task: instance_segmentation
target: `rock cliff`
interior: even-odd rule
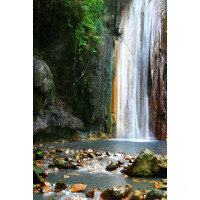
[[[47,138],[50,140],[57,136],[57,133],[54,132],[66,130],[73,132],[75,132],[75,130],[79,130],[84,128],[84,123],[79,119],[75,117],[69,112],[66,111],[63,106],[59,99],[55,97],[55,90],[53,81],[53,77],[49,68],[47,64],[43,61],[36,57],[33,57],[33,85],[34,99],[33,103],[34,113],[33,132],[35,140]],[[51,137],[47,137],[46,133],[51,135]]]

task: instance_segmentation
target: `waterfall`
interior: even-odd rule
[[[161,35],[161,21],[160,17],[161,11],[159,0],[132,0],[125,8],[122,14],[119,29],[121,35],[116,43],[117,59],[116,63],[117,85],[117,139],[132,139],[149,140],[151,135],[149,128],[149,112],[148,93],[148,80],[149,72],[152,78],[153,76],[153,69],[151,69],[153,65],[153,57],[154,49],[159,47]]]

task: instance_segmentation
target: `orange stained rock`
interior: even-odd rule
[[[70,191],[73,192],[84,192],[86,187],[88,186],[85,184],[76,184],[72,186],[71,187]]]
[[[111,112],[117,114],[117,69],[119,49],[119,41],[117,40],[115,40],[115,66],[114,64],[115,68],[114,79],[112,87],[112,101],[111,108]]]
[[[51,191],[50,187],[46,186],[42,186],[41,189],[42,194],[43,193],[47,193],[51,192]]]

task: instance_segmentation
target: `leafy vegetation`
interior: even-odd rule
[[[89,100],[92,93],[92,85],[90,76],[96,68],[96,59],[99,55],[98,53],[103,41],[102,35],[107,31],[104,19],[108,4],[103,0],[53,0],[49,1],[39,0],[34,0],[34,18],[33,37],[34,55],[36,55],[48,64],[53,75],[56,93],[66,109],[72,111],[72,114],[83,119],[88,119],[87,122],[91,117],[91,110]]]
[[[65,13],[67,21],[67,25],[68,29],[71,34],[75,47],[75,51],[80,52],[86,47],[90,39],[96,43],[96,44],[100,44],[101,42],[101,37],[100,35],[103,31],[102,25],[103,21],[103,16],[106,12],[106,8],[105,4],[103,0],[75,0],[77,1],[70,0],[66,0],[65,3],[66,8],[68,9],[66,13]],[[96,50],[91,48],[91,52],[96,52]]]
[[[45,54],[44,52],[46,47],[48,47],[51,41],[62,36],[67,37],[69,41],[73,44],[72,51],[73,49],[75,59],[81,59],[80,52],[87,48],[91,53],[97,53],[97,46],[102,44],[101,34],[103,33],[103,17],[107,10],[104,0],[53,0],[45,2],[41,0],[34,0],[34,40],[34,54],[42,57],[43,58]]]

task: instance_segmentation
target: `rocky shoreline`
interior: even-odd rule
[[[87,150],[80,149],[74,150],[66,148],[44,147],[35,146],[33,151],[33,193],[42,193],[47,194],[51,192],[54,192],[56,196],[61,196],[65,194],[61,192],[69,191],[71,193],[79,193],[79,197],[73,198],[66,198],[66,200],[84,199],[84,194],[89,199],[111,200],[118,199],[125,199],[129,200],[138,199],[145,199],[149,200],[158,199],[167,199],[167,157],[156,154],[148,149],[142,150],[140,154],[131,154],[122,152],[116,153],[112,153],[108,151],[103,151],[92,149],[85,149]],[[77,170],[81,168],[90,171],[97,171],[103,173],[107,171],[117,174],[123,174],[124,177],[134,177],[132,182],[148,177],[159,177],[161,181],[153,181],[155,189],[151,190],[142,190],[138,188],[134,188],[129,184],[116,186],[113,182],[113,186],[102,191],[101,188],[90,188],[89,184],[82,183],[78,178],[79,174],[77,173],[73,173],[69,174],[70,170]],[[59,170],[66,170],[67,175],[63,175],[63,178],[67,180],[71,176],[77,176],[77,184],[68,185],[68,181],[59,180],[55,183],[51,183],[45,180],[50,174],[55,172],[59,174]],[[53,200],[55,198],[49,198],[49,200]],[[86,188],[89,189],[86,194]],[[95,163],[95,165],[91,165],[91,163]],[[106,162],[102,161],[106,160]]]

